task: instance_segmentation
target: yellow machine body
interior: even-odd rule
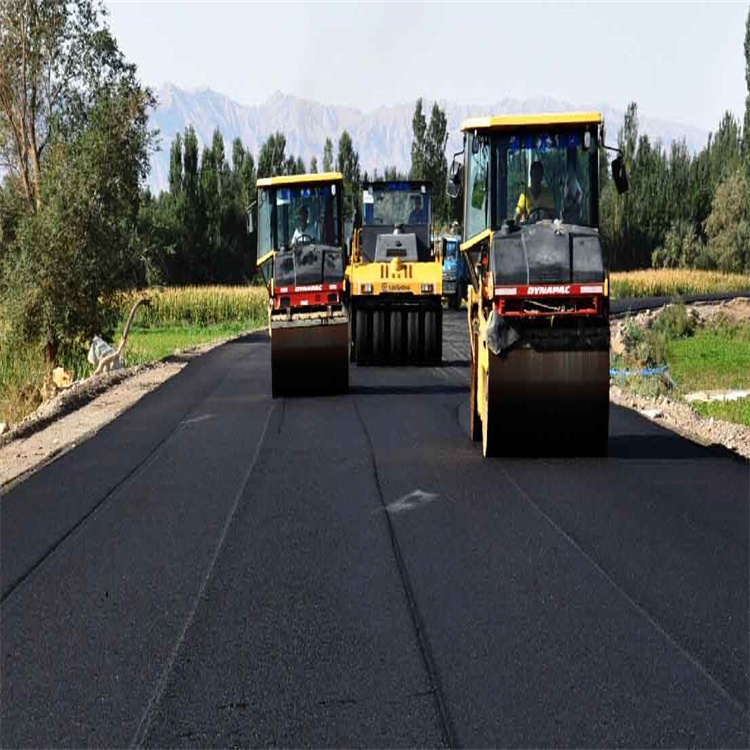
[[[346,391],[348,387],[348,313],[345,304],[345,247],[343,233],[343,175],[331,173],[264,178],[258,180],[258,265],[263,274],[268,292],[268,326],[271,343],[272,396]]]
[[[471,275],[467,306],[471,353],[470,427],[472,439],[481,441],[484,455],[601,455],[607,447],[609,367],[608,283],[598,232],[598,141],[601,118],[597,112],[476,118],[464,122],[464,163],[452,168],[452,180],[463,187],[463,240],[461,247]]]
[[[363,186],[363,224],[354,232],[350,259],[346,271],[351,323],[351,357],[357,364],[438,364],[442,356],[442,260],[439,249],[432,241],[431,212],[431,186],[428,182],[370,182]],[[402,212],[406,195],[422,198],[424,211],[418,216]],[[381,198],[385,215],[379,216]]]

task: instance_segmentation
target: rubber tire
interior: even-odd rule
[[[373,313],[373,361],[377,363],[381,363],[387,360],[386,321],[386,312],[383,310],[375,310]]]
[[[371,357],[371,340],[369,336],[368,325],[368,315],[366,310],[356,309],[355,336],[355,347],[354,358],[357,363],[367,363]]]
[[[471,360],[470,402],[469,406],[470,410],[470,436],[472,441],[477,442],[482,441],[482,427],[481,418],[479,414],[477,400],[477,370],[478,372],[477,360],[476,337],[475,337],[473,353]]]
[[[390,359],[395,362],[399,362],[403,361],[403,313],[399,310],[391,310],[390,315]]]
[[[419,323],[420,313],[418,310],[410,310],[406,313],[407,317],[407,359],[409,364],[413,365],[418,363],[420,350],[419,342],[420,336],[420,327]]]
[[[439,362],[438,353],[438,312],[434,310],[427,310],[424,314],[424,359],[426,363],[433,364]]]
[[[439,307],[436,312],[437,318],[436,346],[435,353],[435,366],[442,366],[443,337],[443,312],[442,307]]]

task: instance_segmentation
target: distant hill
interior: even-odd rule
[[[307,165],[314,154],[321,163],[325,137],[331,137],[335,147],[342,130],[348,130],[359,153],[362,169],[371,172],[377,167],[382,174],[385,167],[393,165],[407,171],[410,164],[414,102],[381,107],[368,113],[346,107],[328,105],[277,92],[261,105],[243,105],[210,89],[188,91],[171,84],[166,84],[157,91],[158,105],[152,116],[152,125],[160,130],[161,150],[152,156],[150,186],[156,192],[166,189],[168,182],[169,147],[176,133],[181,132],[190,124],[194,126],[201,145],[210,142],[213,131],[218,127],[224,137],[229,155],[231,140],[238,136],[256,157],[260,146],[272,131],[282,130],[287,137],[287,154],[301,155]],[[590,102],[571,103],[550,98],[521,100],[505,98],[490,106],[469,105],[438,101],[447,113],[450,135],[446,151],[450,154],[461,148],[460,122],[467,117],[488,114],[539,112],[591,109],[603,112],[609,141],[614,143],[624,112],[604,103]],[[682,125],[655,117],[647,117],[640,114],[640,129],[652,138],[660,137],[665,145],[683,137],[693,152],[705,146],[708,133],[700,128]],[[425,110],[428,117],[433,102],[425,99]]]

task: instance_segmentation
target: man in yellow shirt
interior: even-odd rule
[[[531,166],[531,187],[524,190],[519,197],[515,212],[516,218],[522,222],[527,221],[531,213],[535,211],[537,220],[541,218],[552,218],[555,212],[555,203],[553,194],[549,188],[541,186],[544,174],[544,169],[541,161],[534,161]]]

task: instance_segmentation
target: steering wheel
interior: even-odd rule
[[[295,245],[304,244],[313,244],[313,239],[310,235],[305,233],[300,233],[302,234],[298,235],[294,242]]]
[[[527,219],[527,223],[535,223],[541,220],[548,219],[554,220],[556,217],[555,210],[546,207],[538,206],[529,211]]]

